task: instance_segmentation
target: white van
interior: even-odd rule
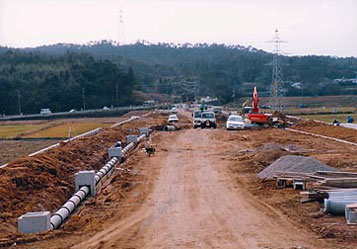
[[[196,128],[201,126],[201,116],[202,112],[199,110],[195,110],[192,115],[193,121],[193,127]]]
[[[46,108],[42,109],[41,108],[40,114],[43,115],[51,115],[52,113],[50,109]]]

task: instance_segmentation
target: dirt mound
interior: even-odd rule
[[[103,166],[107,159],[107,148],[111,146],[116,140],[121,140],[125,137],[126,133],[120,130],[106,130],[92,137],[83,138],[62,144],[58,147],[49,151],[32,157],[23,157],[9,164],[10,165],[0,171],[0,227],[6,226],[5,223],[16,227],[16,219],[21,215],[29,211],[54,211],[74,192],[74,174],[81,170],[89,170],[93,169],[97,170]],[[0,239],[5,235],[1,232]]]
[[[327,136],[344,140],[357,143],[357,130],[348,128],[329,125],[317,122],[311,121],[301,121],[296,125],[292,128],[299,130]]]
[[[283,150],[281,151],[285,150],[283,145],[282,144],[271,142],[273,143],[266,143],[256,148],[256,151],[260,152],[263,151],[270,151]]]
[[[330,167],[315,159],[308,157],[291,155],[287,155],[281,157],[270,165],[270,166],[265,169],[258,174],[258,177],[262,179],[273,179],[273,177],[278,171],[289,172],[313,173],[317,171],[336,171],[336,169]]]

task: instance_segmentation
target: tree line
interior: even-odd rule
[[[237,46],[229,46],[222,44],[171,44],[167,43],[151,44],[147,42],[138,42],[134,44],[119,46],[112,42],[103,40],[85,45],[71,44],[58,44],[33,48],[19,49],[0,48],[0,106],[8,113],[16,113],[17,109],[16,105],[17,91],[21,91],[21,98],[24,112],[38,112],[39,108],[48,107],[56,111],[82,107],[82,89],[84,88],[89,109],[107,105],[121,105],[136,102],[130,97],[133,89],[145,92],[156,92],[170,94],[180,94],[185,92],[177,78],[194,78],[199,80],[196,95],[202,95],[217,96],[222,103],[227,103],[238,97],[250,95],[250,91],[244,90],[243,83],[255,83],[261,92],[268,91],[271,83],[273,54],[250,47]],[[344,88],[333,83],[334,78],[354,78],[357,71],[357,58],[353,57],[345,58],[309,55],[311,56],[280,56],[285,86],[285,96],[305,96],[346,94],[357,94],[357,89],[349,86]],[[301,82],[303,87],[299,89],[293,88],[290,83]],[[120,88],[119,101],[116,100],[116,86]]]
[[[125,70],[111,61],[107,60],[96,59],[91,55],[83,53],[66,52],[62,55],[50,55],[34,51],[32,52],[27,52],[16,50],[9,50],[0,54],[0,112],[7,114],[30,113],[39,113],[41,108],[49,108],[53,111],[68,111],[72,109],[80,110],[84,108],[83,97],[84,97],[86,109],[101,108],[104,106],[115,106],[126,105],[135,103],[131,96],[135,86],[136,82],[133,70],[129,68]]]

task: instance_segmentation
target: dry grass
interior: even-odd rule
[[[76,123],[72,122],[70,123],[60,124],[60,125],[28,134],[23,137],[26,138],[65,138],[69,137],[69,131],[71,137],[81,134],[99,127],[104,127],[102,128],[110,127],[111,124],[106,123],[94,122]]]
[[[42,128],[48,125],[49,124],[44,123],[42,124],[25,124],[3,125],[5,124],[0,125],[0,138],[5,139],[15,137],[21,134],[37,130]]]

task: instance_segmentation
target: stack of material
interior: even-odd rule
[[[337,170],[331,167],[330,167],[315,159],[308,157],[291,155],[287,155],[281,157],[270,165],[258,174],[258,177],[262,179],[268,179],[272,180],[278,172],[292,172],[297,174],[302,173],[302,174],[307,173],[314,173],[318,171],[330,171],[334,172]]]

